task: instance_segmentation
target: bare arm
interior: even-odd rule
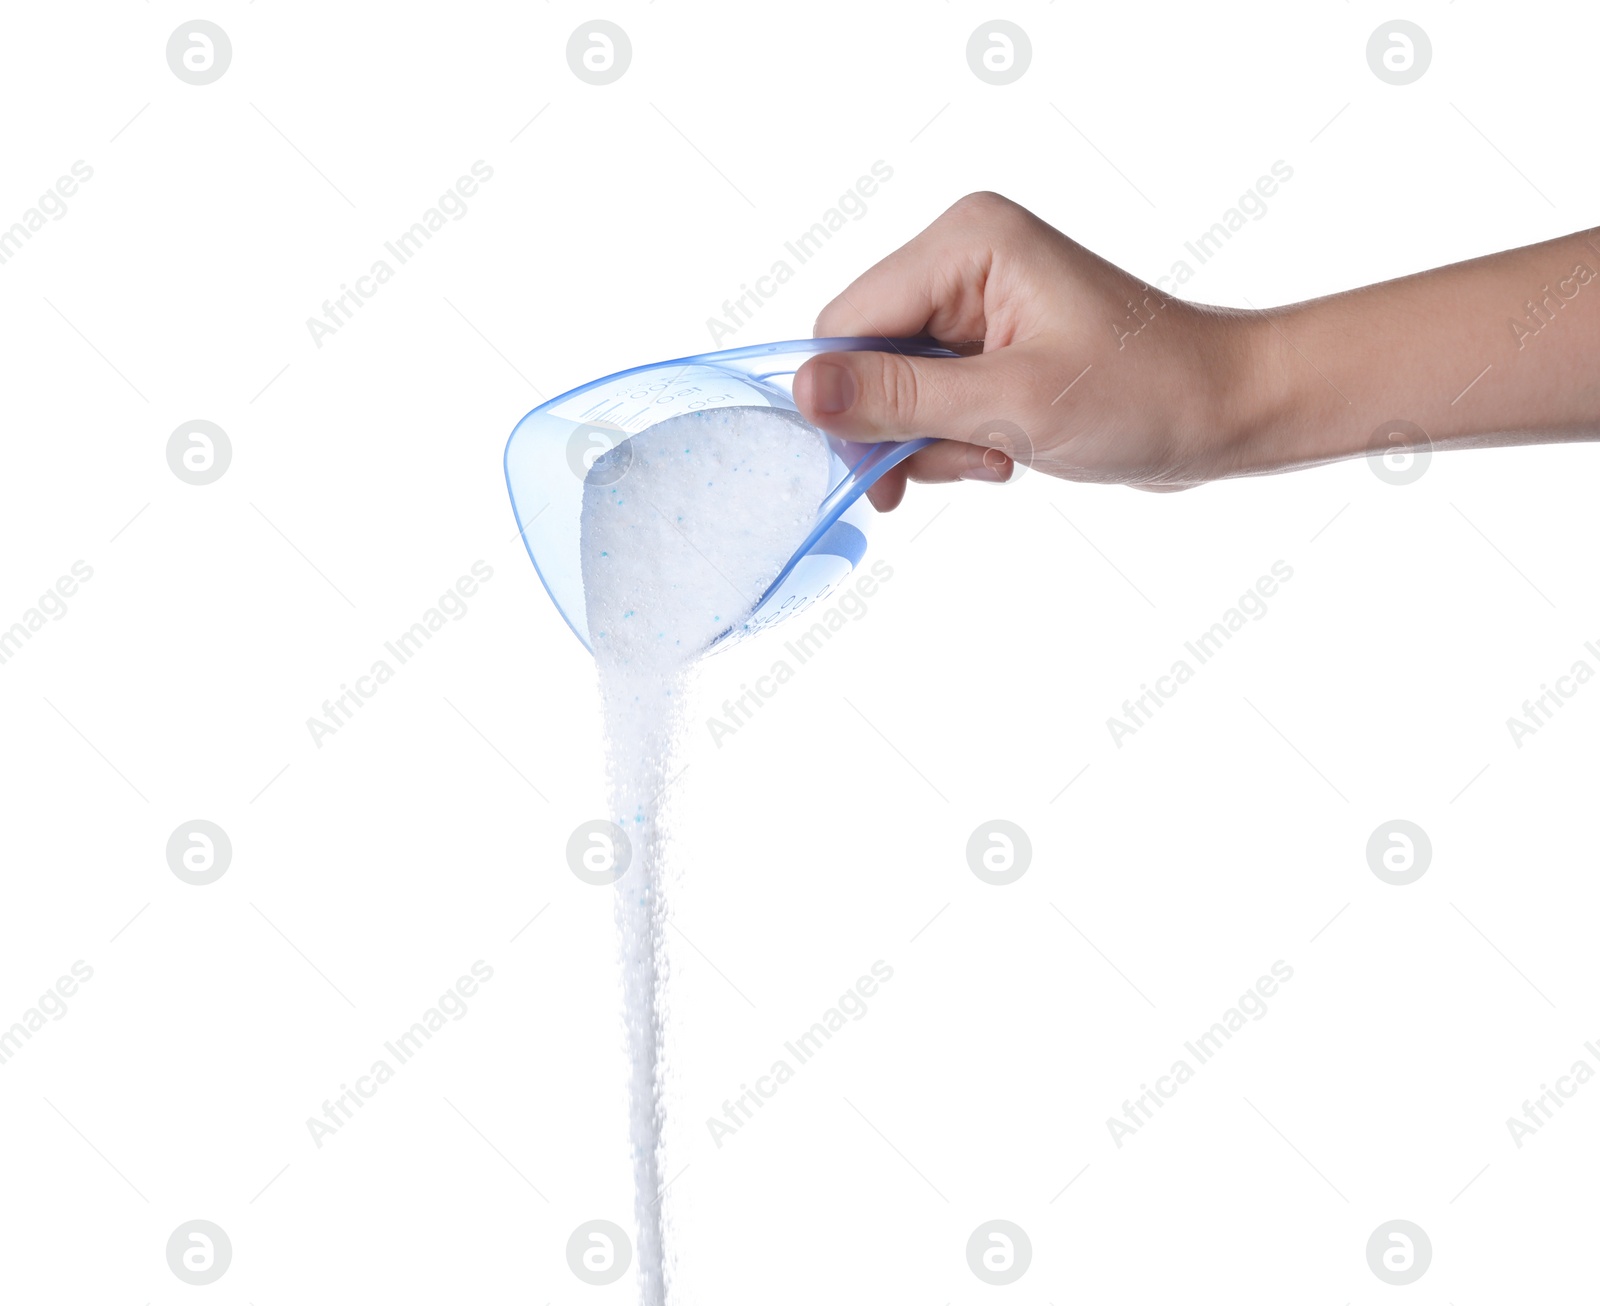
[[[1402,418],[1421,427],[1435,447],[1465,447],[1600,438],[1600,228],[1259,315],[1251,321],[1249,401],[1237,424],[1250,470],[1274,470],[1363,453],[1383,425]]]
[[[1600,229],[1293,306],[1256,312],[1188,304],[1152,289],[999,196],[982,194],[962,200],[921,234],[860,277],[818,317],[817,335],[931,336],[982,352],[956,360],[914,359],[890,353],[826,354],[807,363],[796,378],[796,401],[807,418],[832,432],[863,440],[940,437],[873,488],[874,503],[892,508],[911,481],[1007,480],[1014,458],[1055,476],[1165,491],[1222,477],[1276,472],[1420,441],[1439,447],[1600,438]]]

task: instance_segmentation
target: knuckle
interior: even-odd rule
[[[882,405],[881,419],[901,430],[909,429],[915,422],[919,409],[919,378],[911,363],[899,355],[881,354],[879,386]]]
[[[979,214],[993,210],[997,206],[1006,202],[997,192],[983,190],[969,193],[956,202],[951,211],[963,214]]]
[[[964,196],[951,207],[949,215],[963,222],[984,226],[1011,222],[1023,211],[1010,200],[993,191],[977,191]]]
[[[813,338],[837,337],[849,334],[845,328],[847,320],[846,313],[846,305],[839,299],[835,299],[824,307],[815,320],[813,327]]]

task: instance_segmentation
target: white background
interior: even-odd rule
[[[0,224],[13,223],[80,158],[95,175],[0,271],[5,474],[0,481],[0,624],[10,625],[79,558],[94,576],[0,671],[5,827],[0,1027],[82,959],[95,975],[1,1070],[0,1298],[22,1302],[628,1302],[634,1283],[586,1287],[565,1264],[572,1229],[630,1213],[610,900],[566,869],[568,833],[604,810],[595,677],[515,539],[499,458],[510,427],[541,399],[618,368],[711,348],[706,322],[880,158],[894,178],[728,345],[805,336],[820,305],[968,190],[994,188],[1152,281],[1280,158],[1294,177],[1184,292],[1216,304],[1278,304],[1584,228],[1595,221],[1592,8],[1415,3],[1434,61],[1413,86],[1380,82],[1364,52],[1388,5],[724,4],[357,6],[155,3],[8,7],[0,50]],[[1364,461],[1167,497],[1047,481],[915,489],[874,540],[895,573],[857,621],[719,750],[703,719],[782,650],[771,637],[707,664],[675,802],[671,1210],[682,1301],[1312,1302],[1574,1300],[1591,1293],[1600,1086],[1589,1085],[1519,1150],[1504,1123],[1600,1039],[1591,794],[1598,687],[1517,749],[1504,722],[1596,640],[1590,446],[1440,455],[1412,486],[1385,485]],[[704,1123],[879,958],[895,978],[744,1130],[717,1149]],[[1121,750],[1104,724],[1278,559],[1295,571],[1269,607]],[[479,958],[495,972],[456,1021],[319,1150],[305,1124]],[[1140,1133],[1115,1147],[1105,1123],[1280,958],[1295,977]],[[479,559],[495,574],[454,621],[319,750],[304,724]],[[494,178],[348,325],[316,347],[305,323],[479,159]],[[1011,887],[982,884],[965,864],[968,834],[995,816],[1029,831],[1034,862]],[[999,15],[1030,33],[1033,65],[1014,85],[986,86],[966,66],[968,35]],[[1013,1287],[987,1287],[966,1266],[967,1235],[997,1217],[1029,1232],[1033,1264]],[[584,85],[566,66],[568,34],[597,15],[628,31],[633,64],[612,86]],[[234,1260],[220,1282],[194,1289],[166,1268],[168,1234],[197,1217],[227,1230]],[[1396,889],[1368,869],[1367,836],[1396,816],[1424,826],[1435,853],[1421,881]],[[193,817],[227,830],[234,861],[210,887],[182,884],[165,864],[168,834]],[[228,31],[233,63],[211,86],[180,82],[163,53],[174,27],[199,15]],[[1434,1245],[1427,1275],[1394,1289],[1367,1268],[1367,1236],[1391,1218],[1419,1223]],[[211,486],[183,484],[164,458],[172,429],[199,417],[229,433],[233,463]]]

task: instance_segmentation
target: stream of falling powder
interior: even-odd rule
[[[739,406],[688,414],[661,421],[596,460],[585,482],[581,526],[581,557],[588,623],[601,681],[611,811],[631,843],[632,861],[616,885],[635,1197],[638,1275],[643,1306],[664,1306],[669,1275],[662,1183],[665,982],[662,799],[669,784],[689,668],[718,635],[741,624],[809,531],[828,485],[829,456],[821,435],[792,412]]]

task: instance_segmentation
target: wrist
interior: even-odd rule
[[[1297,369],[1294,351],[1267,310],[1230,311],[1218,323],[1220,339],[1214,365],[1216,379],[1213,420],[1217,434],[1218,476],[1256,475],[1284,469],[1302,461],[1299,424],[1307,405],[1303,373],[1311,372],[1301,360]]]
[[[1366,365],[1351,353],[1350,324],[1343,324],[1320,305],[1230,313],[1227,326],[1228,343],[1221,368],[1225,393],[1218,418],[1228,469],[1223,475],[1261,474],[1326,463],[1359,455],[1366,450],[1365,433],[1352,399],[1348,372]]]

